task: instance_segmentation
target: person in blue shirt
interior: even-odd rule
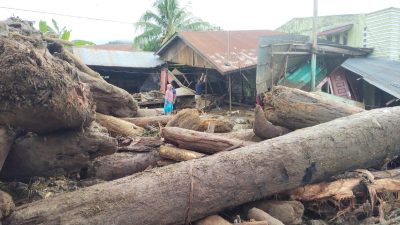
[[[201,108],[201,103],[202,99],[201,95],[203,91],[205,88],[205,83],[207,76],[207,75],[202,74],[200,78],[197,82],[195,86],[195,96],[196,108],[200,110]]]

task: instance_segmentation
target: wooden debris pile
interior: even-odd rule
[[[347,224],[396,224],[400,219],[398,206],[400,151],[400,107],[377,109],[369,111],[334,102],[318,95],[278,86],[264,97],[264,106],[255,108],[253,129],[234,130],[234,121],[223,117],[207,117],[192,109],[185,109],[172,116],[161,116],[157,110],[139,110],[134,98],[126,92],[105,82],[98,74],[85,65],[56,40],[50,39],[34,30],[29,23],[14,18],[3,23],[7,34],[0,41],[0,74],[0,163],[5,162],[0,174],[4,192],[0,192],[0,211],[3,224],[176,224],[221,225],[226,224],[261,225],[322,224],[326,223]],[[19,194],[30,201],[21,201]]]

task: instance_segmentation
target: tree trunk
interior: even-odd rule
[[[139,108],[137,112],[136,118],[137,117],[147,117],[160,116],[162,115],[164,111],[163,112],[163,108],[153,108],[149,109],[145,108]]]
[[[259,142],[264,140],[257,136],[256,136],[253,130],[254,129],[240,129],[242,130],[238,130],[227,133],[215,133],[216,137],[217,136],[223,137],[231,139],[235,139],[252,142]]]
[[[153,116],[145,117],[127,118],[121,118],[124,120],[134,124],[140,127],[145,128],[152,126],[158,127],[160,125],[164,126],[171,120],[172,116],[168,115],[164,115],[166,116]]]
[[[70,52],[69,51],[64,49],[63,53],[72,60],[76,67],[83,72],[93,77],[94,78],[103,80],[103,79],[100,74],[94,71],[84,63],[83,63],[81,59],[74,54]],[[58,40],[57,38],[56,40]]]
[[[264,109],[267,120],[276,125],[282,126],[293,130],[316,125],[322,123],[338,118],[343,117],[364,111],[363,109],[340,102],[335,101],[322,96],[297,89],[290,88],[282,86],[277,86],[271,92],[266,94],[264,101]]]
[[[92,165],[88,171],[88,175],[102,180],[112,180],[127,176],[144,170],[149,167],[157,167],[157,161],[161,159],[159,156],[158,151],[154,150],[155,151],[138,153],[129,152],[117,153],[110,155],[99,157],[94,160]]]
[[[173,117],[167,124],[166,127],[177,127],[192,130],[197,130],[199,127],[201,121],[200,120],[199,113],[197,109],[185,109],[181,110],[175,115]]]
[[[108,129],[112,136],[116,136],[121,135],[125,137],[129,137],[134,138],[143,135],[144,131],[144,129],[135,125],[135,124],[126,121],[112,116],[104,115],[100,113],[96,113],[96,121]]]
[[[274,125],[266,119],[264,112],[261,107],[261,106],[257,105],[255,109],[255,118],[253,130],[255,134],[259,137],[263,139],[269,139],[286,134],[292,131],[284,127]]]
[[[177,161],[186,161],[194,159],[201,158],[205,156],[205,154],[199,153],[197,152],[184,149],[177,148],[172,146],[164,145],[163,144],[160,148],[160,156],[164,158],[171,159]]]
[[[230,139],[222,137],[217,136],[213,134],[195,131],[185,129],[177,127],[166,127],[162,129],[161,133],[167,143],[168,142],[174,144],[180,148],[197,151],[200,152],[210,154],[218,152],[232,150],[244,146],[248,145],[253,143],[234,139]]]
[[[138,108],[137,102],[133,98],[128,92],[120,88],[115,86],[108,83],[102,79],[95,78],[85,73],[78,71],[78,75],[80,80],[90,86],[90,91],[92,92],[93,98],[96,103],[96,111],[106,115],[110,115],[118,117],[133,117],[136,115]]]
[[[128,143],[130,144],[126,146],[122,146],[118,148],[118,152],[149,152],[159,148],[163,143],[163,141],[158,137],[139,137],[141,138],[137,138],[133,139],[131,143]]]
[[[213,133],[226,133],[232,131],[234,125],[229,121],[228,120],[218,119],[203,119],[201,118],[200,124],[197,130],[198,131],[207,131],[210,126],[213,126]]]
[[[2,168],[9,152],[16,136],[16,132],[3,126],[0,126],[0,172]]]
[[[77,79],[76,75],[68,64],[50,54],[48,50],[44,47],[36,47],[27,41],[19,41],[16,39],[1,37],[0,43],[0,124],[5,124],[28,131],[43,134],[55,131],[70,129],[77,129],[88,126],[94,119],[94,112],[95,105],[88,87]]]
[[[385,159],[399,154],[400,140],[398,129],[400,122],[400,107],[393,107],[368,111],[315,126],[295,131],[288,134],[231,151],[155,169],[148,172],[97,185],[32,203],[17,208],[4,224],[33,224],[37,223],[52,224],[156,224],[183,224],[186,217],[193,221],[215,213],[230,207],[236,206],[303,185],[309,182],[317,182],[348,170],[377,166]]]
[[[254,207],[248,211],[248,219],[253,219],[257,221],[265,221],[269,222],[266,224],[271,225],[284,225],[281,221],[273,217],[264,211],[260,209]]]
[[[91,159],[97,156],[109,154],[113,154],[117,148],[117,141],[107,134],[100,132],[92,126],[87,128],[84,132],[80,131],[71,131],[46,135],[28,134],[16,139],[8,156],[0,175],[1,177],[6,179],[23,178],[35,176],[51,176],[59,174],[66,174],[72,172],[79,172],[81,168],[87,168]]]
[[[216,215],[212,215],[202,219],[196,222],[195,225],[231,225],[231,223],[230,223],[220,216]]]

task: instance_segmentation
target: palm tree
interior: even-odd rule
[[[218,30],[220,29],[196,17],[193,17],[191,13],[187,11],[186,7],[180,7],[179,0],[156,0],[152,7],[156,10],[155,11],[147,10],[135,25],[137,30],[142,30],[143,32],[134,39],[134,44],[143,50],[154,51],[167,41],[175,32],[184,31],[213,30]]]

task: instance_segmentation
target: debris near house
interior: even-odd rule
[[[142,107],[146,107],[159,106],[164,104],[164,95],[163,93],[159,91],[154,90],[149,92],[144,92],[136,93],[132,94],[134,98],[138,103],[139,106]]]
[[[322,96],[296,89],[283,86],[275,86],[271,92],[267,92],[264,97],[264,109],[267,120],[271,122],[272,124],[282,126],[292,130],[298,129],[311,126],[330,121],[334,119],[350,115],[364,111],[364,109],[353,106],[340,102],[335,101]]]

